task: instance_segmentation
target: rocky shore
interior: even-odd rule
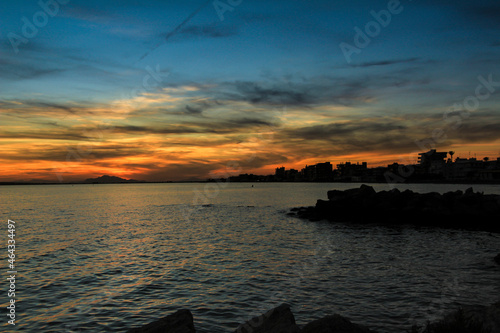
[[[240,325],[234,332],[239,333],[376,333],[361,325],[353,323],[348,319],[338,314],[330,315],[311,322],[301,327],[296,324],[294,316],[289,305],[283,304],[271,310]],[[468,306],[452,312],[436,323],[429,323],[424,327],[410,327],[407,332],[416,333],[500,333],[500,302],[490,306]],[[196,333],[193,316],[189,310],[180,310],[161,319],[141,327],[128,330],[127,333]]]
[[[289,214],[311,220],[326,220],[342,222],[359,223],[411,224],[419,226],[432,226],[481,230],[496,232],[500,232],[500,195],[488,195],[478,192],[474,192],[472,188],[462,191],[449,192],[442,194],[435,192],[421,194],[410,190],[400,191],[398,189],[376,192],[372,186],[362,185],[360,187],[343,191],[336,190],[328,191],[328,200],[318,200],[315,206],[307,207],[293,208]]]

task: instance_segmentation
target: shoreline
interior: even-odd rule
[[[118,182],[99,182],[95,183],[77,182],[49,182],[45,183],[41,182],[0,182],[0,186],[14,186],[21,185],[19,186],[38,185],[98,185],[121,184],[178,184],[201,183],[212,183],[216,182],[229,183],[244,183],[255,184],[278,183],[318,184],[386,184],[393,187],[400,185],[416,185],[420,184],[451,185],[500,185],[500,180],[488,181],[473,180],[453,181],[412,181],[393,183],[389,183],[385,181],[304,181],[228,181],[206,180],[194,180],[190,181],[186,180],[187,181],[158,181],[152,182],[144,181],[126,182],[128,181]]]

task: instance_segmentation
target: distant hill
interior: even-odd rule
[[[100,183],[98,184],[107,183],[145,183],[145,181],[136,180],[132,179],[124,179],[119,177],[106,175],[96,178],[90,178],[85,180],[84,183]]]

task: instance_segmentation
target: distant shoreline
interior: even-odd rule
[[[129,182],[126,181],[122,182],[97,183],[79,182],[67,182],[61,183],[57,182],[49,183],[25,182],[0,182],[0,186],[14,186],[19,185],[23,186],[30,185],[98,185],[121,184],[172,184],[195,183],[211,183],[216,182],[239,183],[254,183],[252,184],[261,183],[306,183],[329,184],[359,184],[363,183],[378,184],[402,185],[405,184],[431,184],[454,185],[500,185],[500,181],[498,180],[489,181],[479,180],[446,181],[415,181],[396,183],[388,183],[384,181],[374,181],[370,182],[356,181],[226,181],[204,180],[194,180],[190,181],[186,180],[187,181],[161,181],[149,182],[145,181]]]

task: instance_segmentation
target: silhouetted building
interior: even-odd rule
[[[275,179],[279,181],[282,180],[284,180],[286,178],[285,171],[285,167],[281,166],[283,167],[277,168],[275,170]]]
[[[307,166],[301,170],[302,180],[309,181],[329,181],[333,180],[333,170],[332,166],[330,162],[325,162],[323,163],[319,163],[315,165],[309,166],[305,165]]]
[[[332,173],[333,169],[331,164],[330,162],[327,162],[323,163],[319,163],[315,165],[315,179],[313,180],[320,181],[327,181],[332,180]]]
[[[288,181],[295,181],[299,180],[299,171],[295,169],[290,169],[285,171],[285,179]]]
[[[368,174],[367,162],[358,163],[354,164],[350,162],[345,162],[347,163],[342,163],[337,165],[338,176],[341,180],[352,181],[359,181]]]
[[[444,171],[444,167],[446,162],[446,158],[448,154],[447,152],[437,152],[436,149],[431,149],[430,151],[423,153],[418,154],[419,165],[423,173],[443,175]]]
[[[305,165],[307,166],[301,170],[301,175],[302,173],[303,180],[309,181],[313,181],[314,180],[315,172],[315,166],[309,166]]]

